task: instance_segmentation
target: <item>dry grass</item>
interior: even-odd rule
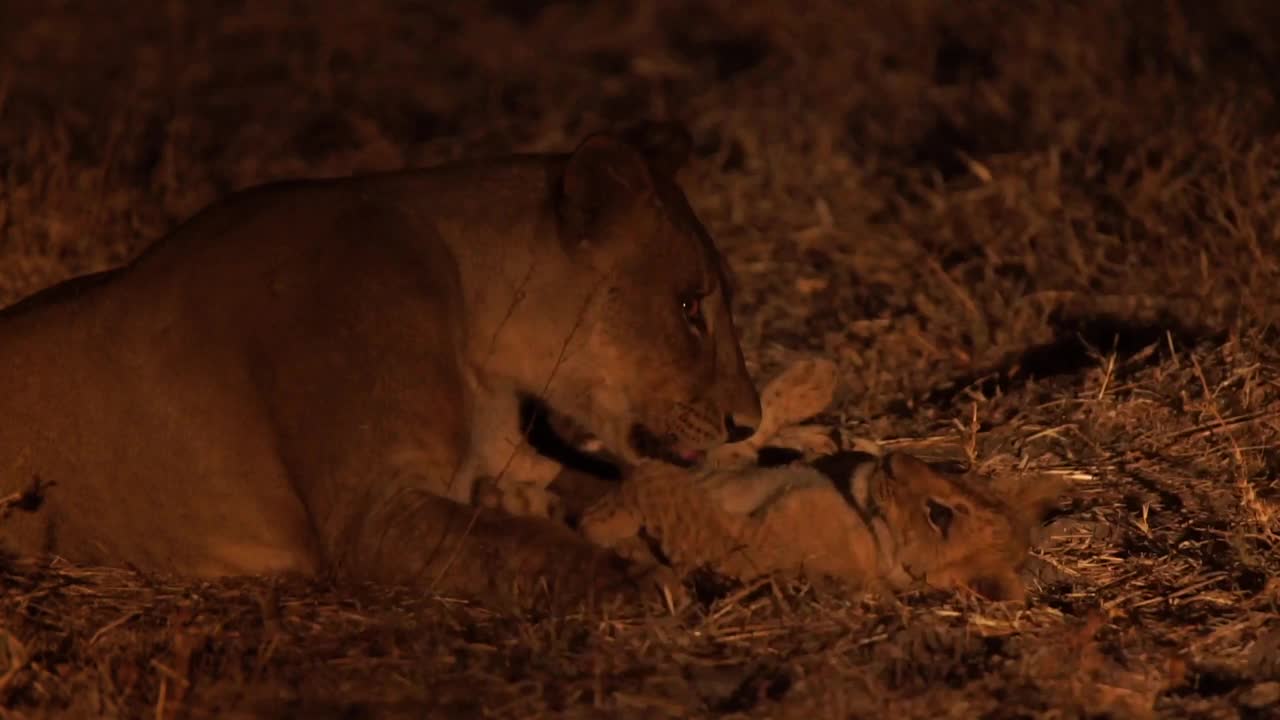
[[[446,599],[282,581],[185,584],[100,568],[8,566],[0,606],[0,717],[140,717],[703,716],[748,712],[775,717],[1265,717],[1280,705],[1280,566],[1275,548],[1280,477],[1280,123],[1272,82],[1280,66],[1272,3],[903,1],[779,3],[706,0],[696,3],[562,2],[528,13],[529,3],[310,2],[284,8],[227,0],[216,3],[153,3],[150,15],[111,3],[12,3],[0,33],[0,303],[123,258],[230,189],[278,177],[344,174],[510,150],[563,149],[584,131],[645,116],[680,116],[695,132],[699,156],[685,182],[740,277],[740,323],[752,370],[765,377],[802,351],[819,351],[839,362],[842,384],[830,421],[852,435],[964,457],[997,474],[1053,471],[1076,480],[1077,495],[1057,523],[1066,534],[1040,551],[1046,579],[1024,611],[936,594],[875,603],[827,589],[764,586],[724,596],[677,619],[635,607],[575,617],[499,616]]]

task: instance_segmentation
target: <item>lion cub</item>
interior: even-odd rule
[[[1023,601],[1025,591],[1018,571],[1028,555],[1033,525],[1054,498],[1040,488],[1035,496],[1000,498],[964,475],[944,473],[910,454],[892,453],[882,456],[848,450],[819,458],[811,465],[707,471],[697,474],[655,462],[642,463],[617,491],[588,508],[579,527],[586,537],[642,564],[657,565],[642,534],[655,538],[661,552],[678,572],[703,566],[742,580],[778,572],[801,572],[837,578],[864,589],[897,591],[919,582],[938,588],[966,587],[990,599]]]

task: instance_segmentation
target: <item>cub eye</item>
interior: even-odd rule
[[[952,508],[937,501],[929,498],[926,502],[926,512],[929,523],[933,527],[945,538],[948,537],[950,526],[954,518],[954,513]]]
[[[685,318],[699,333],[706,333],[706,327],[705,320],[703,315],[702,298],[695,295],[687,295],[680,300],[680,306]]]

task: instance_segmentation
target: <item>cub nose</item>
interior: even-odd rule
[[[745,423],[740,419],[736,419],[731,413],[724,416],[724,423],[728,438],[728,443],[735,443],[743,441],[751,437],[756,432],[756,427],[751,424]]]

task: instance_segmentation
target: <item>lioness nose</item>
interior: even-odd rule
[[[744,424],[732,414],[727,414],[724,419],[724,422],[728,437],[728,442],[735,443],[743,441],[751,437],[756,432],[756,427],[750,424]]]

